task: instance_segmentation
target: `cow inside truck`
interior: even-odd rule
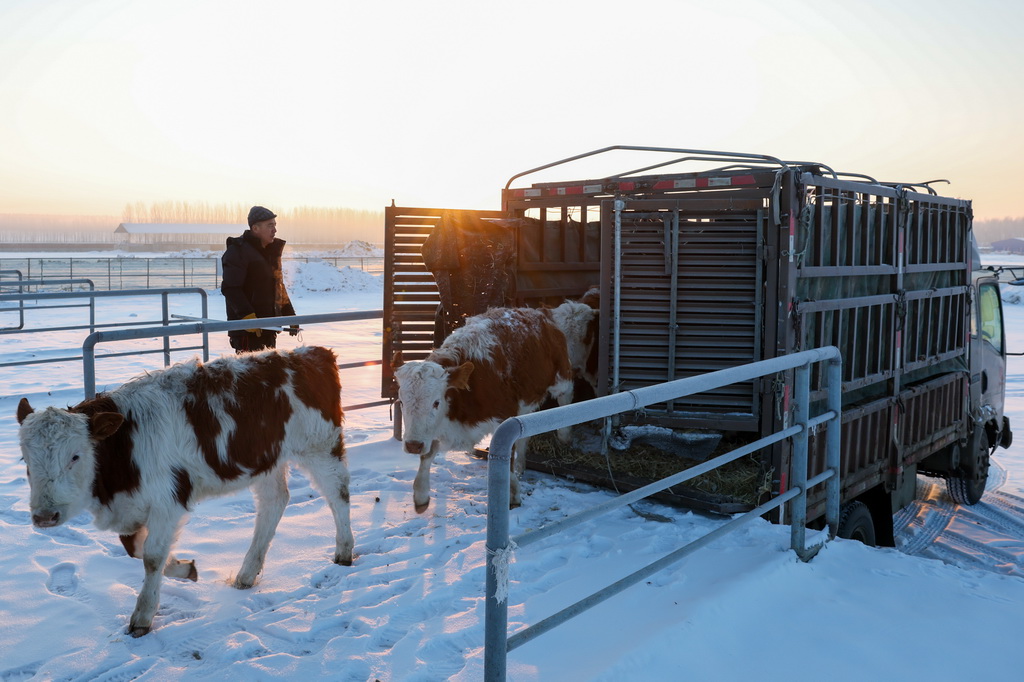
[[[973,257],[971,201],[941,197],[926,183],[885,183],[863,175],[837,173],[826,165],[731,152],[618,146],[589,152],[515,175],[502,191],[500,211],[479,211],[390,207],[386,208],[383,397],[397,395],[389,360],[397,350],[407,361],[424,357],[467,317],[497,306],[550,306],[586,296],[600,310],[591,388],[578,381],[578,396],[605,395],[829,345],[837,345],[843,356],[842,480],[843,518],[839,535],[892,545],[892,514],[913,500],[917,472],[945,478],[955,500],[972,505],[983,494],[990,451],[1011,441],[1009,423],[1003,414],[1004,347],[998,282]],[[528,467],[626,492],[786,427],[791,416],[790,372],[653,406],[605,425],[582,425],[568,447],[541,436],[529,444]],[[791,447],[786,439],[716,471],[656,495],[662,500],[720,514],[747,510],[787,489]],[[526,174],[621,151],[651,153],[664,161],[598,178],[512,187]],[[824,469],[824,439],[811,434],[811,477]],[[809,490],[808,519],[823,523],[824,491]],[[812,402],[825,399],[824,375],[813,375]]]

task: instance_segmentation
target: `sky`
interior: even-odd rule
[[[606,1],[390,2],[227,0],[0,0],[0,213],[119,215],[128,202],[182,201],[269,206],[340,206],[377,210],[387,205],[498,209],[501,187],[519,171],[613,144],[756,153],[826,165],[896,183],[949,178],[941,193],[973,200],[976,219],[1024,216],[1024,199],[1013,184],[1024,147],[1015,115],[1024,108],[1024,45],[1016,33],[1024,21],[1024,4],[1012,1],[876,0],[855,3],[656,0],[631,5]],[[600,176],[646,164],[619,153],[594,163],[580,163],[523,182]]]
[[[487,462],[459,453],[445,453],[432,465],[432,505],[421,515],[411,508],[415,461],[393,437],[388,407],[346,411],[345,429],[356,556],[351,568],[331,564],[333,526],[324,500],[297,469],[289,480],[290,500],[256,586],[246,591],[229,586],[252,536],[254,505],[248,490],[196,504],[175,548],[179,558],[196,560],[199,582],[164,579],[153,632],[137,640],[124,634],[143,576],[142,563],[128,556],[112,532],[97,530],[86,512],[53,529],[33,529],[15,416],[17,401],[26,395],[36,409],[75,404],[83,398],[80,362],[0,367],[0,680],[15,682],[54,680],[338,680],[344,682],[477,682],[482,679]],[[834,540],[806,564],[790,550],[789,528],[757,520],[508,654],[509,679],[518,682],[690,680],[792,682],[888,680],[1009,680],[1021,678],[1020,634],[1024,623],[1024,446],[1020,436],[1010,449],[997,449],[982,502],[961,508],[920,476],[919,499],[896,517],[897,548],[869,548],[854,541]],[[610,512],[565,533],[516,549],[509,571],[509,632],[520,631],[722,525],[728,519],[648,502]],[[317,262],[286,264],[286,277],[295,306],[305,314],[381,308],[381,277]],[[513,536],[611,499],[612,493],[528,470],[523,505],[510,514]],[[380,322],[366,321],[306,326],[296,339],[282,334],[279,346],[329,345],[347,362],[380,357]],[[152,348],[155,339],[98,346],[97,381],[107,391],[145,370],[159,370],[162,356],[124,353]],[[82,330],[0,335],[0,355],[6,361],[66,357],[81,344]],[[342,401],[347,406],[379,397],[379,367],[343,370]],[[152,316],[160,305],[151,298],[104,299],[96,314],[101,324]],[[1024,358],[1008,358],[1007,412],[1015,425],[1024,417]],[[88,313],[29,308],[25,328],[86,323]],[[1024,345],[1024,305],[1005,306],[1010,350]],[[171,297],[172,312],[196,315],[195,296]],[[211,335],[211,357],[232,353],[223,334]],[[210,315],[223,320],[223,296],[211,290]],[[178,350],[174,362],[192,354]]]

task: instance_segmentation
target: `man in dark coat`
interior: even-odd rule
[[[296,315],[284,285],[281,267],[281,255],[286,242],[276,238],[276,214],[261,206],[252,206],[248,216],[249,228],[239,237],[226,239],[227,247],[222,257],[223,275],[221,290],[225,300],[227,319],[234,320]],[[238,353],[276,347],[277,332],[254,327],[250,329],[228,331],[230,344]],[[294,336],[299,328],[293,325],[289,331]]]

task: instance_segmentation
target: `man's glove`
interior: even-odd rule
[[[288,328],[288,332],[292,337],[297,336],[300,330],[299,325],[290,325]]]
[[[250,329],[246,329],[247,332],[254,334],[258,337],[261,336],[261,329],[257,328],[252,328]],[[256,319],[256,313],[250,313],[241,319]]]

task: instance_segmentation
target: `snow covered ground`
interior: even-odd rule
[[[253,503],[247,492],[199,504],[176,546],[180,557],[197,559],[199,583],[165,580],[154,632],[137,640],[123,634],[143,576],[141,561],[127,557],[115,535],[94,530],[86,513],[53,530],[31,527],[14,413],[19,398],[26,395],[35,407],[72,405],[83,398],[80,362],[0,367],[0,680],[164,680],[187,679],[478,680],[482,678],[486,462],[451,453],[435,463],[433,504],[423,516],[413,512],[410,492],[416,464],[390,437],[391,421],[387,406],[349,412],[346,424],[357,557],[351,568],[331,564],[332,522],[323,501],[299,472],[292,473],[291,500],[257,585],[243,592],[229,586],[253,531]],[[800,563],[789,549],[789,529],[757,521],[510,654],[510,680],[889,680],[1020,679],[1024,665],[1019,642],[1024,622],[1024,359],[1009,359],[1007,410],[1018,431],[1018,445],[997,452],[985,500],[969,510],[952,505],[942,487],[921,479],[922,500],[898,516],[898,549],[873,549],[851,541],[833,541],[810,563]],[[624,509],[519,551],[511,568],[510,620],[513,631],[535,622],[722,524],[723,519],[647,503],[670,522],[658,522]],[[290,263],[290,291],[300,314],[381,308],[380,282],[368,274],[314,263]],[[512,513],[513,534],[540,526],[609,497],[610,493],[527,472],[525,505]],[[310,327],[297,339],[281,336],[281,345],[316,344],[333,347],[344,362],[378,358],[381,329],[377,320]],[[84,331],[0,336],[0,362],[61,355],[80,347]],[[159,354],[99,359],[97,384],[109,388],[161,363]],[[344,371],[343,402],[350,405],[379,399],[379,367]],[[99,322],[159,317],[158,298],[103,302]],[[30,312],[29,326],[54,326],[86,320],[82,309]],[[1024,305],[1006,305],[1010,351],[1024,351]],[[198,315],[196,299],[173,302],[173,312]],[[223,298],[211,291],[211,315],[223,319]],[[231,352],[221,335],[211,339],[213,355]],[[155,341],[136,341],[113,350],[156,347]],[[12,325],[11,313],[0,313],[0,327]]]

